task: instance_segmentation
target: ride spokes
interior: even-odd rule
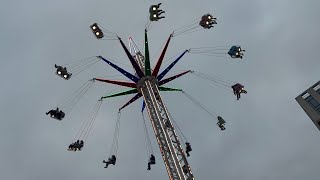
[[[56,74],[63,79],[67,80],[76,75],[91,67],[99,61],[105,62],[110,67],[122,74],[128,80],[115,80],[103,78],[93,78],[85,83],[60,104],[46,113],[57,120],[61,120],[69,113],[92,86],[95,81],[106,83],[128,88],[119,92],[110,92],[102,97],[95,105],[88,119],[85,119],[68,148],[69,151],[81,151],[86,143],[95,123],[102,101],[111,98],[122,96],[132,95],[132,98],[119,108],[115,123],[112,144],[107,159],[102,161],[106,168],[110,165],[115,165],[118,157],[120,127],[121,115],[122,110],[132,104],[141,97],[142,99],[142,116],[146,147],[148,154],[147,170],[151,170],[152,165],[156,164],[156,154],[154,153],[143,110],[147,109],[151,125],[153,129],[161,154],[163,160],[170,180],[195,180],[189,164],[188,159],[192,150],[191,144],[186,137],[177,123],[167,109],[160,93],[164,91],[167,92],[181,92],[197,106],[217,120],[217,124],[221,131],[225,130],[226,121],[220,116],[205,106],[189,94],[179,88],[167,87],[164,85],[186,74],[190,73],[200,78],[233,92],[238,101],[241,93],[246,94],[247,92],[242,84],[214,76],[190,70],[186,70],[177,74],[167,77],[169,73],[186,54],[197,54],[209,56],[224,57],[230,57],[236,59],[242,59],[244,55],[245,50],[238,45],[228,46],[221,46],[186,49],[182,51],[172,60],[166,67],[162,67],[166,53],[169,48],[170,41],[174,37],[191,33],[202,30],[212,29],[217,23],[217,18],[210,13],[206,13],[187,24],[174,30],[168,37],[157,53],[153,57],[149,51],[148,33],[151,22],[156,22],[164,18],[165,11],[160,8],[162,3],[158,3],[150,6],[148,10],[148,22],[146,25],[144,33],[144,47],[142,52],[130,36],[129,41],[129,49],[125,44],[121,38],[115,33],[103,27],[97,23],[90,24],[90,29],[96,39],[101,40],[117,40],[120,44],[131,64],[130,68],[133,72],[128,71],[117,65],[120,62],[113,62],[104,56],[100,55],[79,60],[70,64],[62,65],[55,64]],[[151,67],[152,61],[158,54],[162,48],[162,50],[154,67]]]

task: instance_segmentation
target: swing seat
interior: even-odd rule
[[[214,18],[211,14],[207,13],[208,14],[203,15],[200,22],[199,21],[199,25],[206,29],[209,29],[213,27],[213,24],[217,24],[216,19],[217,18]]]
[[[70,79],[72,74],[68,72],[66,68],[64,66],[64,68],[61,66],[57,66],[56,74],[66,80]]]
[[[53,110],[51,110],[50,115],[50,117],[56,119],[60,121],[65,117],[65,113],[61,111]]]

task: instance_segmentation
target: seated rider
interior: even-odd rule
[[[245,91],[243,86],[240,91],[240,93],[242,93],[246,94],[247,93],[246,89]]]
[[[158,20],[166,17],[162,16],[160,18],[161,13],[162,14],[166,12],[164,11],[160,9],[159,9],[161,4],[163,3],[159,3],[158,5],[151,5],[149,10],[150,14],[150,20],[153,21],[158,21]],[[156,16],[153,16],[153,14],[156,10],[157,11],[156,14]]]
[[[56,111],[55,114],[56,118],[60,120],[61,120],[65,117],[65,113],[64,112],[60,110],[61,111],[57,110],[54,110]]]
[[[56,71],[57,74],[61,76],[63,73],[62,73],[64,70],[62,66],[57,66],[55,63],[55,68],[57,68]]]
[[[51,110],[47,112],[46,111],[46,115],[50,114],[51,115],[55,113],[55,110]]]
[[[157,6],[155,7],[160,8],[160,5],[163,3],[158,3],[159,4],[153,6]],[[161,9],[160,11],[162,11]]]
[[[235,54],[235,58],[241,58],[242,60],[243,56],[243,53],[239,52],[236,52]]]
[[[237,58],[241,58],[242,59],[244,54],[241,52],[245,52],[246,51],[240,48],[242,47],[237,47],[237,52],[235,54],[236,59]]]
[[[78,151],[76,150],[81,151],[81,149],[82,149],[84,144],[83,140],[77,140],[77,141],[69,145],[69,146],[68,150],[71,151]]]
[[[212,26],[213,23],[211,23],[208,21],[204,19],[202,19],[199,24],[201,26],[204,28],[208,28],[209,29],[213,27],[213,24]]]
[[[75,148],[75,143],[73,143],[69,145],[68,149],[69,151],[73,151]]]
[[[203,15],[199,24],[201,26],[205,28],[209,29],[213,27],[213,24],[217,24],[216,20],[217,19],[213,17],[209,14],[205,14],[207,15]]]
[[[193,151],[192,150],[191,146],[189,142],[184,143],[186,144],[186,153],[188,158],[190,156],[189,152]]]
[[[60,112],[58,108],[57,108],[55,116],[56,116],[56,119],[61,120],[65,117],[65,114],[61,109]]]
[[[160,9],[159,8],[157,15],[161,15],[162,14],[166,12],[164,11]],[[160,16],[159,18],[161,18]],[[164,17],[163,16],[163,18],[164,18]]]
[[[55,64],[55,68],[57,68],[56,73],[60,76],[65,77],[63,78],[67,78],[72,75],[72,73],[68,73],[67,70],[67,68],[66,67],[58,66]]]
[[[50,114],[50,116],[54,115],[55,116],[59,111],[59,109],[58,106],[56,110],[53,109],[48,112],[46,112],[46,115]]]
[[[244,91],[244,86],[238,83],[232,86],[233,92],[237,97],[237,101],[238,100],[240,99],[240,95],[241,93],[245,93],[246,95],[247,91],[245,89]]]
[[[241,52],[245,52],[246,51],[240,48],[242,47],[238,46],[232,46],[229,51],[228,54],[233,58],[240,58],[242,59],[244,54]]]
[[[58,70],[62,71],[67,72],[67,68],[66,67],[58,66],[55,64],[55,69],[56,67],[58,72]]]
[[[67,70],[66,66],[65,68],[64,66],[63,69],[64,73],[71,76],[72,74],[73,73],[68,73]]]
[[[188,169],[186,165],[182,165],[184,166],[182,168],[184,173],[187,174],[188,173]]]
[[[239,94],[239,85],[241,84],[236,83],[238,84],[236,84],[232,86],[231,86],[233,90],[234,95],[238,96],[237,97],[238,100],[240,97],[241,96],[237,94]]]
[[[226,129],[224,125],[225,125],[226,122],[225,121],[222,117],[218,116],[217,119],[218,117],[218,123],[217,124],[222,131]]]
[[[60,70],[64,67],[60,66],[57,66],[55,63],[55,68],[60,69]]]
[[[111,164],[115,165],[116,161],[116,156],[114,155],[112,155],[111,158],[108,158],[108,161],[103,160],[103,163],[106,163],[106,166],[103,168],[107,168],[109,164]]]
[[[172,128],[171,124],[168,119],[165,123],[166,127],[168,128]]]
[[[80,140],[80,142],[77,148],[78,148],[79,151],[81,151],[83,147],[84,143],[83,140]]]
[[[82,141],[78,140],[74,143],[74,151],[78,151],[77,150],[81,151],[81,149],[83,146],[83,141],[81,140]],[[82,144],[81,145],[81,143],[82,143]]]
[[[238,90],[237,100],[241,99],[240,98],[240,94],[242,93],[246,94],[247,93],[246,89],[245,91],[243,85],[239,91]]]
[[[151,170],[151,165],[155,164],[156,162],[155,161],[155,157],[152,153],[148,163],[148,169],[146,170]]]
[[[77,140],[74,144],[75,144],[75,152],[77,149],[78,147],[79,149],[80,141],[81,140]]]

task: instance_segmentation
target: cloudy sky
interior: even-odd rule
[[[276,179],[289,180],[319,180],[320,155],[319,131],[296,102],[294,98],[319,80],[319,61],[318,50],[320,39],[318,22],[320,2],[316,0],[228,0],[224,1],[212,0],[164,0],[161,8],[166,11],[166,18],[152,24],[149,34],[151,58],[153,57],[172,31],[177,28],[208,12],[217,17],[219,23],[212,29],[173,38],[166,57],[170,57],[190,47],[221,46],[239,44],[247,50],[244,60],[187,54],[172,71],[190,69],[243,83],[249,92],[238,101],[230,92],[191,75],[187,75],[171,83],[171,87],[180,87],[197,99],[210,109],[223,117],[227,122],[227,130],[222,133],[215,124],[217,121],[196,106],[181,93],[163,93],[163,98],[169,110],[192,145],[193,149],[189,161],[196,179],[245,180],[272,180]],[[75,179],[79,180],[92,179],[122,180],[127,179],[149,179],[160,180],[168,178],[154,135],[150,134],[157,161],[150,172],[146,170],[148,157],[140,111],[140,101],[133,104],[122,112],[118,159],[116,165],[104,170],[102,162],[110,153],[117,110],[130,96],[111,99],[104,101],[91,134],[82,152],[69,152],[65,149],[72,141],[84,120],[88,119],[96,100],[118,87],[97,82],[63,121],[59,122],[46,116],[45,112],[59,104],[84,82],[93,77],[106,77],[120,74],[101,62],[66,82],[54,74],[54,64],[65,64],[87,57],[102,55],[126,65],[130,64],[118,41],[97,41],[88,27],[93,23],[97,22],[122,37],[125,42],[131,35],[142,50],[144,26],[147,20],[149,6],[157,1],[140,0],[128,1],[123,0],[111,1],[95,0],[91,1],[77,0],[62,1],[20,0],[2,0],[0,8],[1,31],[0,36],[1,99],[0,108],[1,119],[0,134],[0,172],[2,179],[11,180],[19,179],[38,180]],[[129,66],[123,66],[126,70],[133,71]]]

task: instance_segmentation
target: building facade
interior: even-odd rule
[[[317,83],[312,86],[304,92],[295,98],[296,100],[309,117],[320,131],[320,81],[317,82]]]

